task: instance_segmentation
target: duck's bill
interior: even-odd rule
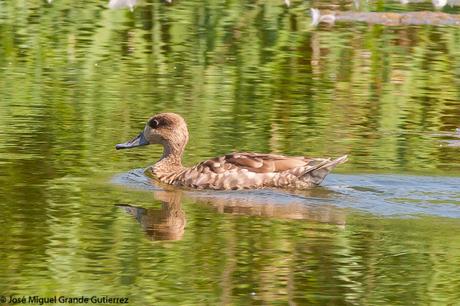
[[[147,145],[149,144],[148,140],[145,137],[142,131],[139,135],[130,141],[125,143],[117,144],[116,147],[117,150],[123,149],[127,149],[131,148],[136,147]]]

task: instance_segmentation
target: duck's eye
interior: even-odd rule
[[[159,121],[156,119],[151,119],[148,123],[148,124],[150,127],[155,129],[156,128],[160,125]]]

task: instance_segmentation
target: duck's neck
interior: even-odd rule
[[[152,168],[153,172],[158,176],[165,175],[182,170],[184,168],[181,162],[184,149],[185,145],[182,146],[178,145],[172,145],[168,143],[163,145],[164,148],[162,157],[160,159]]]

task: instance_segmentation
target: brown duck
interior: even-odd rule
[[[183,153],[189,138],[189,134],[185,120],[180,115],[173,113],[160,113],[150,118],[142,132],[135,138],[128,142],[116,145],[116,149],[126,149],[151,144],[162,144],[164,149],[161,159],[145,170],[146,175],[166,184],[201,189],[227,190],[234,189],[250,189],[268,187],[303,189],[309,188],[320,184],[328,173],[337,165],[343,163],[348,159],[345,155],[334,160],[322,158],[311,158],[300,156],[291,157],[275,154],[243,153],[233,153],[204,161],[192,167],[184,167],[181,162]]]

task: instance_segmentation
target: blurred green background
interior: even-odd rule
[[[428,216],[386,218],[380,215],[342,207],[334,186],[304,198],[305,204],[318,197],[327,199],[332,213],[347,221],[337,224],[327,217],[291,220],[242,214],[223,213],[204,201],[191,198],[179,201],[187,222],[183,239],[175,242],[151,241],[133,217],[114,205],[124,203],[155,210],[163,204],[149,192],[112,185],[111,177],[157,161],[162,148],[152,147],[116,153],[113,146],[137,135],[150,115],[164,111],[179,112],[188,121],[191,138],[185,154],[185,165],[232,151],[276,152],[290,155],[333,156],[349,153],[350,161],[336,169],[344,175],[337,184],[349,185],[357,174],[422,175],[437,183],[460,175],[459,139],[454,130],[460,126],[460,28],[447,26],[412,26],[390,27],[362,23],[310,26],[309,7],[352,11],[352,1],[293,1],[288,9],[282,1],[175,1],[171,4],[146,0],[132,10],[108,10],[106,2],[58,0],[52,2],[34,1],[0,1],[0,221],[3,230],[0,239],[0,295],[109,295],[128,296],[132,305],[205,305],[222,304],[359,305],[456,304],[460,298],[460,246],[458,218]],[[401,179],[412,184],[417,200],[392,193],[395,202],[436,206],[440,203],[456,212],[459,204],[460,190],[417,189],[417,175]],[[361,2],[361,11],[392,11],[433,10],[430,2],[405,5],[394,2]],[[363,204],[372,200],[365,191],[357,197]],[[460,9],[447,5],[442,11],[456,14]],[[394,186],[382,184],[382,193],[389,194]]]

